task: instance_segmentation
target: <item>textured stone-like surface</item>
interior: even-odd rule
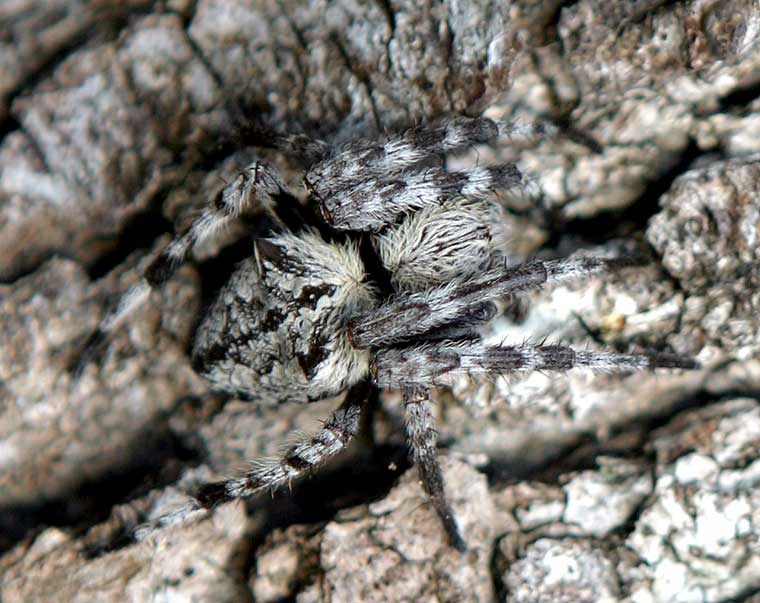
[[[0,110],[0,421],[0,597],[4,600],[154,600],[158,599],[339,601],[514,600],[734,601],[758,590],[757,471],[758,311],[759,156],[760,8],[749,0],[666,2],[445,2],[421,8],[414,2],[291,1],[43,2],[17,0],[0,9]],[[672,350],[698,356],[705,369],[689,373],[528,375],[476,386],[466,381],[435,397],[441,445],[470,460],[445,462],[447,486],[470,550],[462,557],[450,550],[412,471],[386,494],[357,478],[371,469],[386,480],[399,470],[366,453],[367,436],[346,456],[348,468],[315,475],[276,497],[224,508],[208,519],[160,532],[144,543],[128,538],[135,525],[188,498],[180,490],[235,470],[253,456],[274,454],[293,430],[312,431],[337,401],[275,409],[214,397],[191,370],[187,352],[204,291],[192,267],[183,271],[111,340],[101,363],[74,380],[68,369],[94,325],[137,277],[139,268],[162,243],[124,239],[135,217],[162,214],[179,230],[237,169],[263,152],[245,147],[250,123],[315,134],[334,142],[460,112],[529,121],[544,118],[560,125],[558,135],[476,149],[455,161],[467,164],[516,159],[532,181],[529,190],[501,196],[508,213],[509,255],[611,253],[651,246],[652,264],[538,292],[506,307],[490,333],[497,340],[550,339],[578,346]],[[374,427],[375,443],[397,451],[403,439],[399,396],[386,392]],[[295,164],[268,152],[297,187]],[[213,280],[216,265],[200,267],[204,286]],[[197,259],[206,261],[217,249],[198,249]],[[306,518],[319,524],[287,527]]]
[[[757,459],[757,446],[760,439],[760,407],[755,399],[737,399],[694,413],[687,425],[664,430],[653,443],[659,459],[651,500],[637,520],[634,529],[626,539],[626,544],[638,557],[638,562],[631,567],[621,566],[622,575],[631,580],[631,594],[637,601],[718,601],[737,598],[760,587],[760,539],[756,530],[760,516],[760,498],[757,487],[760,479],[760,463]]]
[[[371,504],[367,509],[341,514],[326,528],[320,550],[320,566],[325,573],[323,579],[323,601],[351,601],[382,602],[390,599],[409,602],[430,599],[453,603],[464,599],[479,602],[492,600],[493,595],[489,567],[494,532],[500,529],[499,520],[489,494],[485,477],[466,464],[442,459],[444,478],[455,487],[448,489],[452,505],[469,550],[463,555],[449,546],[437,516],[421,491],[414,470],[406,475],[384,500]]]
[[[579,602],[584,603],[611,602],[619,600],[619,591],[612,561],[605,557],[604,553],[583,541],[576,541],[553,542],[549,540],[538,540],[529,546],[523,559],[514,563],[505,579],[505,584],[508,594],[505,600],[523,603],[559,602],[564,603]]]
[[[83,555],[76,541],[56,528],[50,528],[41,533],[34,541],[11,550],[2,560],[3,577],[0,581],[0,593],[3,601],[72,602],[111,601],[200,600],[220,603],[244,600],[248,593],[239,569],[242,555],[246,545],[244,534],[245,519],[241,508],[230,507],[218,513],[213,522],[206,522],[185,530],[167,531],[158,540],[137,545],[90,559]]]
[[[82,343],[102,315],[102,302],[127,288],[136,278],[136,268],[92,284],[79,266],[68,260],[53,259],[33,274],[0,289],[0,359],[3,399],[0,417],[1,460],[0,465],[0,506],[30,504],[36,501],[76,495],[77,486],[136,462],[142,450],[149,454],[152,438],[167,437],[165,421],[182,397],[202,391],[202,383],[186,364],[182,347],[189,339],[193,309],[198,306],[197,285],[189,271],[171,284],[145,312],[114,339],[100,367],[90,365],[79,379],[74,379],[68,369]],[[162,314],[160,306],[165,303],[188,309],[187,315]]]
[[[758,401],[744,398],[681,413],[669,424],[652,434],[651,448],[657,459],[653,469],[608,458],[597,470],[569,476],[560,490],[522,484],[495,494],[496,507],[518,518],[518,526],[509,526],[500,544],[497,566],[505,567],[502,582],[507,601],[579,600],[584,601],[732,601],[756,589],[760,551],[756,529],[760,500],[755,493],[758,478]],[[579,512],[582,505],[588,505],[586,512]]]
[[[59,61],[70,47],[85,42],[89,36],[107,35],[110,30],[131,13],[144,10],[151,4],[150,0],[107,0],[88,6],[63,0],[14,0],[0,5],[0,22],[3,26],[3,35],[0,41],[0,119],[6,119],[9,107],[8,103],[12,96],[23,91],[25,85],[49,64]]]
[[[146,209],[161,189],[178,180],[174,154],[190,131],[195,134],[214,118],[208,112],[219,99],[219,91],[210,72],[194,52],[178,17],[146,18],[124,32],[117,43],[75,51],[46,79],[13,102],[12,111],[21,128],[6,138],[0,149],[0,242],[0,278],[6,279],[33,267],[54,252],[89,263],[109,249],[113,239],[131,216]]]

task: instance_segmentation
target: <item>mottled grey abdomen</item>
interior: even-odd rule
[[[352,348],[347,338],[345,325],[355,314],[373,307],[375,301],[365,281],[364,269],[355,244],[329,245],[316,233],[303,232],[296,235],[288,234],[257,242],[255,257],[243,261],[220,293],[198,329],[193,350],[194,366],[218,389],[265,403],[314,400],[341,392],[367,376],[370,353]]]

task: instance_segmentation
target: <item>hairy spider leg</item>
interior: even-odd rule
[[[342,451],[357,434],[362,413],[366,406],[370,390],[369,384],[366,380],[349,390],[343,403],[328,419],[316,434],[289,448],[281,458],[255,462],[249,471],[242,476],[204,485],[195,493],[195,498],[202,507],[209,509],[233,499],[249,497],[265,489],[272,489],[301,475]]]
[[[365,178],[334,191],[330,196],[321,196],[319,200],[323,214],[332,226],[340,230],[377,231],[397,220],[402,214],[428,207],[438,206],[455,196],[462,196],[472,199],[484,199],[495,191],[518,187],[522,181],[522,174],[513,163],[490,167],[476,167],[469,171],[449,172],[438,166],[416,171]]]
[[[126,319],[146,302],[151,291],[165,284],[186,260],[196,245],[213,240],[232,224],[257,213],[266,212],[277,218],[277,205],[298,207],[298,201],[288,189],[275,169],[263,162],[254,162],[241,172],[212,199],[184,234],[176,236],[156,257],[147,267],[140,281],[129,289],[121,298],[118,304],[102,321],[85,343],[84,349],[72,371],[75,375],[80,373],[90,360],[100,353],[110,334],[123,324]]]
[[[483,375],[490,377],[500,374],[520,371],[551,370],[563,371],[578,367],[607,371],[619,371],[628,372],[658,368],[697,369],[700,365],[691,358],[675,354],[657,353],[626,354],[603,351],[577,351],[570,347],[561,345],[543,345],[489,346],[474,340],[450,340],[378,351],[374,356],[373,377],[378,386],[392,388],[416,388],[449,385],[458,375],[474,376]]]
[[[187,231],[173,240],[155,259],[145,271],[144,280],[152,287],[158,287],[167,281],[187,258],[194,247],[199,244],[214,240],[228,227],[235,222],[263,211],[276,216],[276,207],[284,198],[287,202],[298,203],[276,170],[267,164],[256,161],[241,172],[216,195],[193,222]]]
[[[472,119],[461,118],[439,126],[413,128],[380,144],[356,143],[347,146],[335,155],[317,163],[307,172],[304,181],[311,195],[319,204],[326,221],[335,228],[341,230],[376,231],[396,220],[402,213],[441,203],[456,194],[479,199],[495,190],[516,187],[522,182],[522,174],[513,163],[489,167],[478,167],[469,171],[448,173],[439,166],[414,170],[410,169],[422,162],[428,162],[444,154],[458,151],[476,144],[492,142],[508,129],[505,125],[484,118]]]
[[[585,277],[640,263],[636,258],[613,258],[609,259],[583,257],[559,260],[530,262],[508,269],[502,268],[492,269],[470,280],[462,280],[425,291],[399,294],[381,306],[359,316],[349,323],[349,335],[354,346],[362,349],[367,348],[376,349],[400,343],[426,334],[441,327],[453,324],[471,323],[483,313],[479,311],[487,301],[504,297],[515,292],[538,288],[544,285]]]
[[[429,389],[425,387],[405,388],[403,390],[403,401],[405,409],[405,422],[408,443],[424,489],[441,521],[452,546],[461,552],[466,551],[466,545],[462,538],[455,518],[445,495],[444,480],[437,458],[437,434],[432,413]]]
[[[499,127],[496,122],[485,118],[460,118],[434,126],[418,126],[407,130],[398,135],[392,136],[382,143],[362,140],[346,145],[332,156],[316,164],[309,170],[308,175],[320,193],[330,192],[329,183],[335,183],[334,188],[341,188],[347,183],[353,182],[367,176],[376,176],[400,171],[439,155],[463,149],[474,144],[487,143],[496,140],[499,135]]]

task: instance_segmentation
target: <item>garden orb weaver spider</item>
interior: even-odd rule
[[[279,231],[255,242],[253,255],[240,264],[201,322],[193,348],[193,365],[215,388],[267,403],[308,402],[347,392],[345,399],[316,434],[289,448],[279,459],[254,463],[244,475],[200,487],[194,509],[204,509],[286,483],[340,452],[356,434],[372,386],[402,391],[408,442],[423,485],[454,547],[464,551],[466,547],[444,492],[444,483],[436,456],[437,439],[429,391],[462,375],[489,376],[519,371],[570,369],[576,367],[628,371],[658,368],[695,369],[697,362],[685,356],[665,353],[624,354],[607,351],[577,351],[567,346],[542,344],[486,345],[476,329],[495,315],[494,301],[518,292],[619,269],[637,262],[631,258],[578,257],[571,259],[527,262],[509,268],[493,239],[499,225],[489,197],[494,190],[519,187],[523,178],[514,163],[449,172],[439,160],[441,156],[525,131],[484,118],[456,118],[431,126],[414,127],[381,143],[361,139],[337,149],[301,136],[271,138],[270,145],[297,153],[308,166],[304,179],[312,207],[319,208],[323,221],[312,220],[272,166],[256,161],[223,188],[182,236],[177,236],[148,267],[140,284],[128,293],[95,337],[106,337],[152,290],[166,282],[199,243],[215,239],[225,227],[263,209],[279,226]]]

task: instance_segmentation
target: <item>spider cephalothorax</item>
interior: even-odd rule
[[[270,237],[256,242],[253,255],[239,266],[202,321],[193,348],[194,365],[217,388],[264,403],[315,400],[347,391],[346,399],[316,435],[292,447],[277,461],[254,465],[245,475],[202,487],[195,498],[205,508],[288,481],[343,449],[357,430],[370,385],[402,390],[408,439],[425,488],[455,547],[466,548],[444,495],[443,482],[435,454],[436,434],[431,411],[430,390],[463,374],[489,376],[525,370],[565,370],[576,366],[627,371],[658,367],[694,368],[692,359],[672,354],[625,354],[576,350],[560,345],[485,345],[476,327],[494,316],[494,301],[518,292],[629,265],[630,258],[581,258],[530,262],[508,268],[499,245],[501,225],[499,210],[490,197],[494,190],[519,186],[522,174],[511,164],[455,172],[446,170],[439,157],[479,143],[491,143],[514,132],[514,128],[486,119],[459,118],[435,126],[414,128],[380,143],[363,140],[333,151],[326,144],[299,137],[272,139],[310,161],[304,180],[311,202],[317,206],[325,222],[314,223],[272,167],[256,161],[219,193],[185,234],[176,238],[147,269],[142,284],[129,294],[103,329],[110,330],[150,289],[165,282],[199,242],[216,237],[222,227],[257,212],[267,212],[281,228]],[[370,237],[371,269],[358,242]]]

